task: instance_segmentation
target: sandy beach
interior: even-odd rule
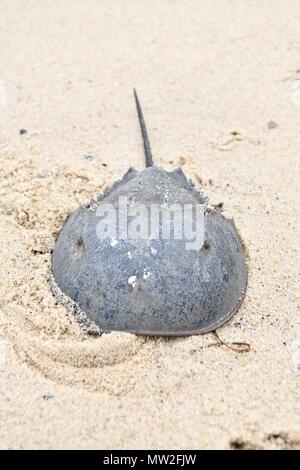
[[[300,431],[299,198],[300,152],[300,1],[176,0],[69,1],[1,0],[0,42],[0,449],[300,449]],[[100,336],[86,335],[70,311],[53,296],[50,282],[51,253],[65,218],[80,205],[85,205],[123,175],[129,167],[144,168],[143,150],[132,92],[134,86],[140,94],[156,164],[169,171],[179,166],[208,197],[210,206],[222,202],[225,217],[233,217],[247,251],[249,282],[245,301],[233,319],[217,331],[222,342],[247,342],[251,349],[241,353],[219,344],[213,333],[183,338],[146,337],[116,332]]]

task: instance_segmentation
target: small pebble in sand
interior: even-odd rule
[[[23,128],[19,129],[19,134],[22,135],[26,134],[27,132],[27,130]]]
[[[278,124],[274,121],[269,121],[267,127],[268,125],[268,129],[270,130],[274,129],[278,127]]]
[[[84,158],[89,161],[93,161],[95,158],[95,156],[91,154],[86,154],[85,153]]]
[[[235,137],[237,141],[238,140],[242,140],[242,134],[240,132],[236,131],[232,131],[231,133],[230,131],[231,136]]]
[[[32,251],[35,253],[44,254],[48,252],[49,250],[49,248],[45,242],[36,242],[32,247]]]
[[[54,397],[54,395],[49,394],[45,394],[44,396],[43,394],[43,399],[47,401],[53,399]]]

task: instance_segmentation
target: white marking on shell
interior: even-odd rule
[[[151,274],[149,271],[144,270],[143,279],[148,279]]]
[[[132,286],[134,288],[136,286],[137,282],[137,277],[135,276],[130,276],[128,279],[128,284]]]
[[[119,243],[118,240],[114,239],[112,239],[111,242],[111,246],[113,247],[117,245]]]

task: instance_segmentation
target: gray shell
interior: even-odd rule
[[[186,240],[120,240],[115,244],[109,239],[99,239],[96,234],[96,225],[99,220],[94,209],[101,202],[111,203],[117,208],[119,196],[126,196],[131,201],[149,206],[154,203],[186,203],[206,205],[207,201],[185,177],[180,169],[170,173],[155,167],[150,167],[140,172],[130,169],[126,175],[98,200],[93,208],[79,208],[67,220],[57,240],[52,257],[52,268],[54,277],[61,290],[81,307],[89,319],[106,332],[114,330],[153,335],[186,335],[204,333],[215,329],[231,318],[243,301],[247,284],[247,273],[244,250],[233,221],[225,219],[218,211],[206,211],[205,216],[206,225],[205,244],[199,251],[185,249]]]

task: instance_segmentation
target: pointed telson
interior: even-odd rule
[[[153,165],[153,159],[150,144],[144,119],[142,111],[137,94],[135,88],[134,90],[134,94],[136,105],[139,121],[142,135],[144,148],[146,167],[152,167]]]

